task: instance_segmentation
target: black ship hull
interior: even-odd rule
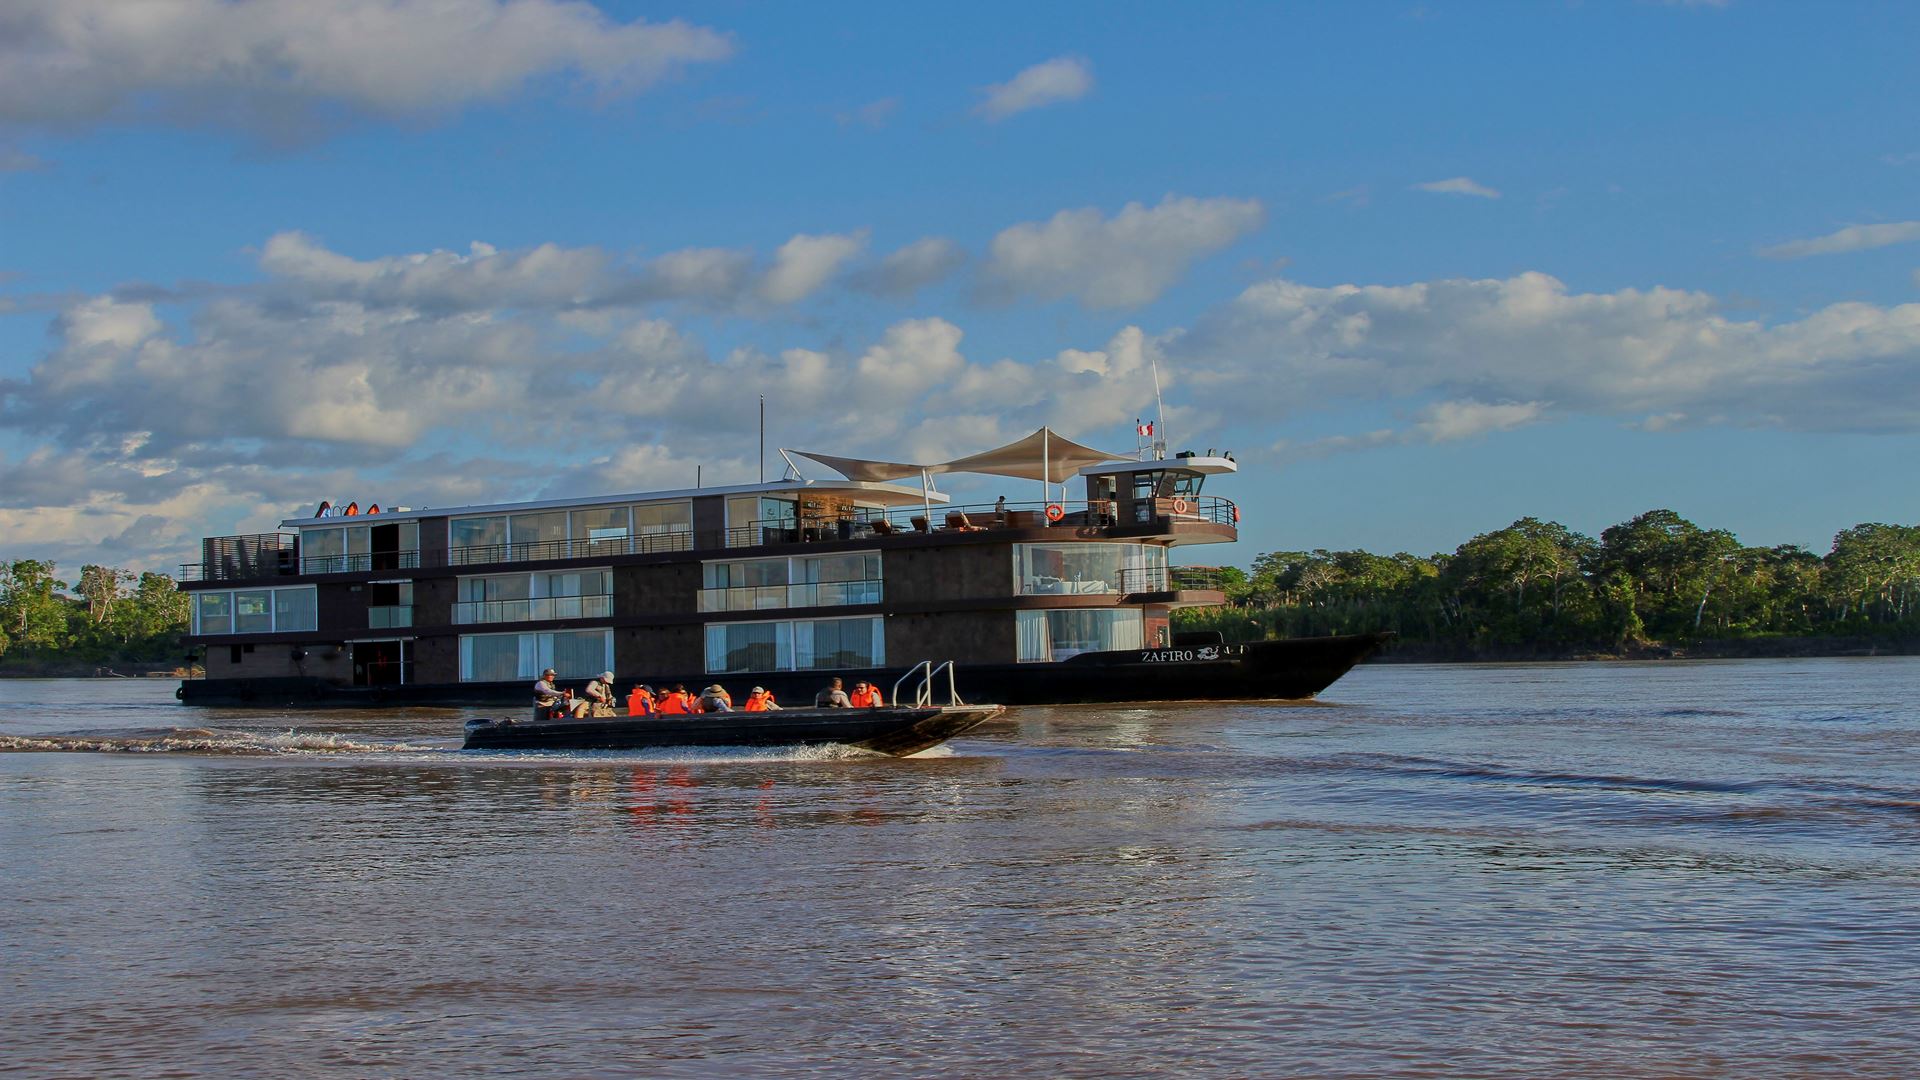
[[[1169,701],[1304,699],[1317,695],[1393,638],[1391,632],[1271,641],[1087,653],[1054,663],[967,664],[956,682],[961,697],[972,702],[1018,705]],[[446,683],[347,687],[313,678],[188,680],[182,684],[180,699],[190,704],[300,706],[392,706],[526,705],[530,683]],[[622,673],[617,685],[622,692],[641,680],[657,687],[681,684],[694,689],[718,681],[743,698],[745,688],[756,685],[770,689],[780,702],[810,702],[828,677],[839,676],[849,685],[864,678],[889,691],[902,674],[899,668],[824,672],[777,672],[725,674]]]
[[[996,705],[913,708],[827,709],[537,721],[486,719],[467,721],[464,749],[519,750],[638,749],[722,746],[775,746],[839,744],[901,757],[926,750],[1003,713],[1004,707]]]

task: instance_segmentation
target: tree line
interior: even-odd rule
[[[22,558],[0,564],[0,666],[17,671],[70,669],[77,665],[173,668],[183,655],[180,640],[189,626],[189,598],[168,575],[93,565],[83,566],[79,579],[71,584],[58,577],[55,562]]]
[[[1905,638],[1920,636],[1920,526],[1862,523],[1839,533],[1825,556],[1795,545],[1746,547],[1728,530],[1704,528],[1667,509],[1649,511],[1603,531],[1598,540],[1531,516],[1467,541],[1450,554],[1385,556],[1363,551],[1285,551],[1260,554],[1249,571],[1226,567],[1228,607],[1180,612],[1179,630],[1220,630],[1232,640],[1393,630],[1409,641],[1460,653],[1620,651],[1643,646],[1774,636],[1858,636]]]

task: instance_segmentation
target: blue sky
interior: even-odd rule
[[[1920,441],[1920,87],[1911,58],[1920,14],[1912,5],[1716,3],[813,6],[370,0],[189,0],[163,9],[93,0],[9,0],[0,18],[0,555],[160,567],[189,558],[199,536],[262,529],[327,497],[427,505],[679,486],[702,464],[709,482],[752,478],[754,395],[768,393],[775,443],[855,453],[962,454],[1049,423],[1084,442],[1126,448],[1159,364],[1176,441],[1235,450],[1245,471],[1218,488],[1247,507],[1241,544],[1192,556],[1240,563],[1279,547],[1436,551],[1531,513],[1590,533],[1659,505],[1759,544],[1825,545],[1854,522],[1916,520],[1906,474]]]

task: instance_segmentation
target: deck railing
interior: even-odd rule
[[[701,612],[731,612],[790,608],[874,604],[883,602],[883,583],[879,580],[801,583],[783,585],[700,589],[697,609]]]
[[[205,562],[180,564],[180,581],[246,580],[299,574],[371,572],[436,567],[485,566],[521,562],[585,559],[756,546],[806,545],[900,535],[1048,528],[1083,530],[1142,524],[1201,523],[1236,526],[1239,512],[1232,500],[1206,496],[1192,499],[1161,498],[1135,503],[1131,521],[1121,521],[1115,502],[1070,500],[934,505],[930,517],[925,507],[908,506],[883,511],[863,509],[845,517],[789,517],[744,523],[721,530],[650,533],[607,539],[575,539],[466,546],[443,550],[409,550],[298,558],[296,539],[288,533],[209,538],[203,543]]]

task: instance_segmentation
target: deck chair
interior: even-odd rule
[[[929,522],[927,518],[923,516],[914,516],[909,519],[915,532],[926,533],[930,532]]]
[[[949,510],[946,515],[946,529],[956,531],[985,531],[985,527],[972,524],[964,511],[956,510]]]
[[[869,523],[874,534],[884,536],[897,534],[898,530],[891,522],[883,518],[876,518]]]

